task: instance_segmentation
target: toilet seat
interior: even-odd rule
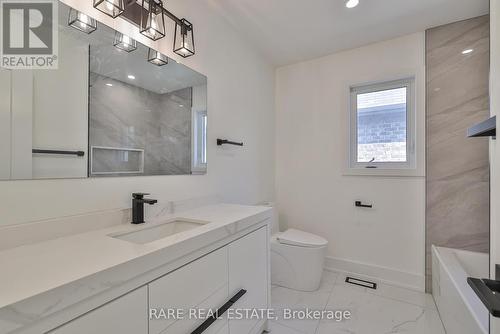
[[[295,229],[289,229],[284,232],[280,233],[276,235],[276,240],[281,244],[293,246],[306,247],[313,248],[326,246],[328,244],[327,240],[319,236],[309,233]]]

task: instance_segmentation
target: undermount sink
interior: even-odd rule
[[[185,220],[181,219],[175,220],[160,224],[156,224],[137,231],[134,231],[118,234],[109,235],[110,237],[138,244],[145,244],[183,232],[197,228],[207,224],[207,222]]]

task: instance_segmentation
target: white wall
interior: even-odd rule
[[[276,194],[282,227],[295,227],[324,236],[329,242],[327,266],[350,270],[423,290],[424,271],[425,186],[423,177],[343,176],[348,146],[349,89],[351,85],[383,81],[415,76],[417,93],[417,165],[424,166],[425,91],[424,34],[418,33],[396,39],[379,43],[278,69],[276,83]],[[375,204],[373,210],[358,209],[353,206],[356,199]]]
[[[491,192],[490,199],[491,203],[490,208],[491,212],[490,229],[490,258],[491,264],[490,275],[492,279],[500,279],[500,277],[495,277],[495,265],[500,263],[500,212],[498,211],[500,208],[500,172],[499,168],[500,160],[500,147],[497,136],[497,140],[490,140],[490,172]],[[496,115],[500,118],[499,108],[500,110],[500,0],[491,0],[490,3],[490,108],[492,116]],[[500,319],[491,317],[490,327],[490,333],[495,334],[500,334]]]
[[[272,199],[274,191],[274,68],[224,21],[216,15],[209,1],[187,0],[171,0],[166,6],[180,17],[185,17],[194,23],[197,54],[186,62],[172,53],[173,27],[168,26],[168,36],[158,44],[160,51],[187,64],[194,69],[208,76],[208,109],[209,125],[208,174],[204,176],[178,176],[90,179],[19,181],[1,181],[0,186],[0,225],[15,224],[55,217],[115,208],[130,207],[131,193],[135,191],[151,192],[153,197],[163,201],[218,194],[227,202],[252,203]],[[68,3],[138,39],[150,43],[147,39],[139,37],[137,29],[120,19],[112,20],[91,7],[93,1],[64,0]],[[218,148],[215,143],[217,137],[245,141],[244,148]]]
[[[33,127],[32,131],[33,135],[32,146],[37,149],[46,149],[80,151],[85,151],[84,157],[68,156],[60,156],[40,154],[33,155],[32,164],[32,175],[34,179],[46,178],[83,177],[87,176],[88,154],[88,100],[89,52],[88,45],[84,45],[73,37],[59,31],[59,61],[57,70],[33,71]]]
[[[0,180],[10,179],[11,169],[11,98],[10,100],[11,92],[11,70],[0,69]]]

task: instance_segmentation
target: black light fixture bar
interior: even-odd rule
[[[174,15],[174,14],[167,10],[168,9],[163,8],[164,12],[164,14],[172,20],[175,21],[176,24],[182,25],[183,23],[182,19],[180,19]]]
[[[127,3],[124,13],[123,12],[122,16],[132,23],[139,26],[140,24],[140,14],[141,6],[134,0],[132,0]],[[174,14],[168,10],[163,6],[163,14],[172,20],[179,25],[184,25],[183,21]],[[192,28],[187,28],[189,32]],[[155,1],[151,0],[149,1]]]
[[[125,9],[121,16],[122,17],[136,26],[141,27],[141,17],[143,14],[143,9],[141,5],[135,0],[128,0],[126,3]],[[190,32],[194,29],[191,24],[186,24],[187,21],[178,17],[163,6],[161,6],[164,15],[170,19],[175,22],[176,26],[182,27],[184,31]],[[154,0],[148,0],[154,2],[159,5],[159,2]]]

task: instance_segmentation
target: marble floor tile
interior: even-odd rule
[[[410,334],[445,334],[442,323],[431,295],[378,282],[378,290],[373,290],[345,283],[345,274],[325,271],[322,278],[320,289],[314,292],[304,292],[296,291],[277,286],[272,286],[272,304],[280,319],[270,322],[270,333],[279,334],[283,333],[296,334],[384,334],[388,333],[395,334],[401,333]],[[351,319],[338,322],[331,320],[293,320],[283,319],[280,311],[286,309],[299,310],[307,308],[315,310],[350,311],[352,315]],[[356,277],[363,278],[357,275],[348,275]]]
[[[328,303],[326,309],[336,311],[350,311],[352,315],[351,319],[338,322],[327,320],[321,320],[316,334],[335,334],[339,333],[362,334],[382,334],[386,333],[425,334],[445,334],[440,318],[436,310],[423,307],[391,299],[360,289],[341,284],[337,284],[333,289]]]
[[[339,274],[336,284],[344,285],[378,295],[388,298],[412,304],[422,307],[436,310],[436,306],[432,295],[426,293],[382,283],[380,281],[353,274],[348,275],[352,277],[363,279],[377,283],[377,289],[375,290],[354,285],[345,282],[346,274]]]
[[[302,334],[302,332],[297,331],[289,327],[284,326],[274,321],[270,321],[269,324],[269,326],[268,333],[273,334]]]
[[[295,329],[304,334],[314,334],[319,324],[319,320],[301,319],[285,319],[284,309],[297,310],[302,310],[306,309],[315,310],[324,310],[328,302],[332,290],[336,281],[337,273],[325,272],[322,277],[320,287],[317,291],[309,292],[298,291],[278,286],[273,286],[271,296],[272,307],[276,312],[278,318],[277,322],[282,325]]]

